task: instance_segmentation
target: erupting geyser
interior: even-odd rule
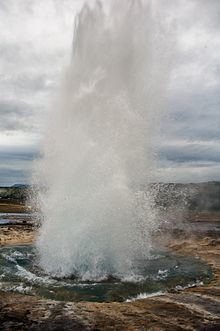
[[[167,60],[167,32],[163,20],[159,19],[155,2],[134,0],[109,1],[107,6],[98,2],[91,8],[86,4],[76,19],[71,63],[67,71],[63,88],[49,126],[42,153],[42,159],[36,163],[35,179],[41,188],[38,197],[42,218],[42,225],[37,245],[40,266],[48,272],[60,276],[75,275],[83,279],[101,279],[109,275],[128,279],[140,277],[137,266],[134,262],[149,257],[151,246],[151,234],[157,226],[157,217],[152,193],[141,191],[141,185],[150,183],[153,179],[155,155],[154,144],[158,129],[158,121],[163,111],[167,83],[169,76],[169,66]]]

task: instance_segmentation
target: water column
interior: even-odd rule
[[[38,190],[37,198],[41,212],[42,225],[37,243],[40,258],[39,263],[44,270],[57,276],[68,276],[73,274],[83,279],[102,279],[111,275],[122,278],[138,276],[138,271],[133,268],[133,261],[150,256],[151,246],[151,235],[157,226],[157,213],[154,207],[154,198],[150,191],[142,192],[141,185],[150,183],[154,179],[155,163],[155,141],[158,137],[158,128],[165,106],[164,100],[170,71],[166,51],[169,40],[166,26],[158,16],[156,3],[152,1],[122,0],[108,2],[108,6],[97,1],[91,8],[86,4],[76,18],[71,63],[66,72],[63,86],[59,94],[57,103],[42,148],[42,157],[36,164],[33,181],[42,189]]]

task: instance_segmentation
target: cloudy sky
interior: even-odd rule
[[[79,11],[84,1],[80,0],[0,0],[0,185],[9,185],[28,182],[33,161],[38,152],[40,142],[43,136],[46,122],[51,111],[53,99],[62,76],[62,72],[67,66],[70,59],[73,27],[75,14]],[[169,114],[162,129],[163,138],[160,146],[159,179],[188,182],[193,181],[220,180],[220,0],[157,0],[161,5],[161,11],[172,16],[177,42],[177,52],[169,86],[169,105],[167,110]]]

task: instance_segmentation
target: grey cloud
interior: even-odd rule
[[[1,60],[5,60],[8,62],[14,62],[16,58],[16,61],[24,57],[24,53],[22,53],[22,46],[18,43],[14,43],[7,41],[9,42],[2,43],[0,44],[0,48]]]
[[[218,87],[204,93],[197,91],[196,93],[190,92],[184,92],[180,95],[172,96],[170,100],[171,107],[163,124],[162,132],[167,140],[184,139],[194,141],[213,141],[220,140],[220,88]]]
[[[196,5],[196,8],[199,8],[195,14],[196,14],[196,18],[199,20],[203,19],[204,21],[208,26],[209,27],[214,29],[219,28],[220,24],[220,19],[219,21],[220,15],[220,4],[219,0],[209,0],[211,1],[203,0],[194,0]]]
[[[7,155],[11,155],[11,159],[14,156],[19,159],[19,158],[24,156],[25,155],[29,155],[31,158],[38,154],[38,150],[37,146],[29,145],[23,146],[25,145],[20,145],[22,146],[0,146],[0,157],[2,161],[2,156]]]
[[[199,38],[204,33],[204,39],[199,44],[195,39],[190,47],[178,52],[175,64],[174,73],[175,78],[171,83],[170,100],[170,113],[167,120],[163,119],[162,138],[164,145],[160,150],[160,157],[166,167],[172,166],[172,173],[176,172],[177,178],[194,178],[196,172],[200,173],[197,178],[208,178],[212,179],[218,177],[219,152],[215,142],[220,140],[220,66],[218,41],[220,37],[220,0],[169,0],[165,1],[159,0],[163,15],[171,13],[176,20],[178,38],[185,34],[190,35],[196,29]],[[18,131],[32,134],[40,131],[43,126],[44,117],[40,114],[43,108],[47,114],[50,107],[49,94],[54,90],[61,68],[68,64],[71,48],[74,12],[82,6],[83,0],[34,0],[30,1],[22,0],[0,0],[0,131],[14,133]],[[0,166],[0,182],[5,181],[12,183],[26,180],[33,158],[37,155],[36,151],[28,150],[21,146],[20,150],[11,147],[5,150],[0,150],[0,157],[2,168]],[[207,142],[213,142],[213,146],[207,147]],[[186,144],[178,145],[179,139]]]
[[[8,7],[9,1],[5,0],[1,0],[0,3],[0,9],[6,12],[6,14],[9,10],[9,5]]]
[[[13,131],[22,130],[24,131],[32,129],[35,127],[33,119],[33,111],[32,107],[24,103],[15,102],[11,101],[3,102],[4,101],[0,102],[0,128],[2,132],[5,131]]]
[[[0,151],[0,160],[3,162],[9,162],[13,160],[18,161],[18,160],[23,161],[32,161],[38,157],[38,153],[37,152],[25,151],[16,151],[12,153],[13,152],[7,151]]]
[[[54,88],[54,77],[51,75],[47,75],[43,73],[36,73],[30,72],[26,71],[28,72],[24,72],[14,75],[10,76],[4,76],[0,77],[0,86],[4,89],[10,89],[14,91],[14,93],[18,93],[25,92],[29,94],[30,93],[35,93],[35,94],[39,92],[45,93]]]
[[[206,145],[207,144],[197,143],[190,143],[192,144],[188,144],[179,146],[178,145],[174,146],[166,145],[161,148],[159,154],[162,159],[165,159],[169,161],[173,161],[177,163],[182,163],[186,162],[191,163],[197,162],[197,166],[199,162],[201,166],[204,161],[207,165],[207,163],[219,163],[220,166],[220,144]]]
[[[31,174],[31,169],[33,160],[39,157],[37,149],[32,146],[25,147],[19,146],[21,147],[12,147],[6,148],[0,147],[0,185],[12,185],[16,183],[26,183],[29,181]]]
[[[220,180],[220,166],[218,162],[218,164],[209,162],[210,163],[201,163],[193,162],[195,163],[189,162],[181,163],[177,163],[170,161],[164,163],[162,167],[158,171],[156,180],[167,182],[201,182],[213,180]]]
[[[27,170],[23,169],[16,169],[4,168],[0,168],[0,180],[1,186],[10,186],[19,183],[28,183],[30,174]]]
[[[63,49],[57,49],[55,53],[51,48],[46,49],[36,48],[34,41],[24,41],[20,44],[18,39],[12,41],[5,41],[0,44],[0,54],[1,54],[0,58],[5,67],[12,68],[16,68],[16,70],[22,70],[34,68],[34,69],[38,68],[40,71],[51,68],[57,63],[59,67],[59,62],[62,63],[62,59],[65,55]]]

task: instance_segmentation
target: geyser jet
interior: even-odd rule
[[[141,192],[141,185],[151,183],[155,167],[154,161],[155,155],[154,144],[158,129],[158,122],[164,107],[164,100],[169,74],[169,66],[167,60],[167,39],[166,28],[159,16],[155,5],[149,1],[129,0],[109,1],[107,6],[98,2],[91,8],[86,4],[76,19],[71,63],[67,71],[64,84],[46,136],[42,153],[43,157],[36,165],[35,178],[39,186],[46,188],[37,194],[42,217],[42,225],[37,243],[40,259],[40,266],[50,273],[60,276],[76,275],[84,279],[100,279],[111,275],[122,278],[138,276],[138,271],[133,266],[133,260],[148,258],[151,248],[151,233],[157,226],[157,218],[153,197],[149,191]]]

